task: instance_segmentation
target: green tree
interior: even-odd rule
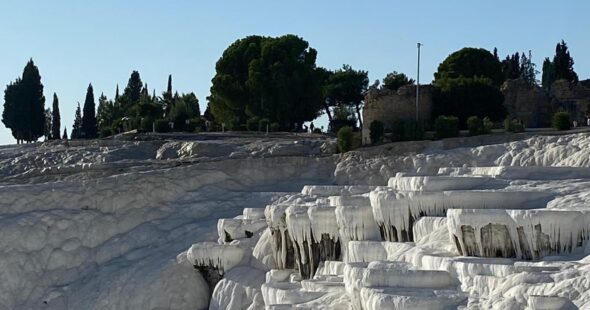
[[[89,84],[87,90],[86,97],[83,108],[83,112],[81,128],[81,138],[92,139],[97,138],[97,123],[95,107],[95,101],[92,84]]]
[[[313,120],[318,116],[323,104],[321,83],[315,64],[317,53],[314,49],[309,47],[308,42],[294,35],[286,35],[277,38],[250,36],[236,41],[226,49],[216,65],[216,74],[212,80],[211,95],[208,99],[215,119],[224,123],[228,126],[245,124],[248,119],[254,116],[268,119],[272,122],[278,122],[283,129],[292,128],[295,123],[299,127],[306,121]]]
[[[35,141],[40,137],[44,135],[45,125],[45,98],[43,95],[43,86],[39,72],[32,59],[26,65],[23,71],[22,77],[9,84],[5,91],[4,97],[5,101],[2,116],[2,121],[6,127],[11,129],[12,134],[19,144],[24,141],[30,142]]]
[[[361,109],[368,87],[369,81],[367,71],[355,70],[349,65],[344,65],[342,69],[335,71],[333,75],[329,77],[326,87],[326,94],[330,101],[331,99],[337,106],[352,107],[356,110],[359,127],[362,127]]]
[[[578,74],[573,70],[574,61],[570,54],[566,43],[563,40],[556,45],[556,51],[552,61],[547,58],[544,61],[542,71],[542,85],[545,90],[549,90],[554,81],[561,79],[564,79],[571,83],[578,83]]]
[[[435,79],[433,83],[441,88],[445,82],[458,78],[472,78],[481,77],[490,79],[492,84],[499,87],[505,80],[502,71],[501,63],[487,50],[480,48],[464,48],[451,54],[438,66],[438,70],[434,75]]]
[[[111,128],[115,120],[114,116],[114,103],[107,98],[102,92],[98,100],[97,115],[96,113],[97,123],[98,128],[101,132],[104,129]]]
[[[441,88],[435,88],[433,94],[434,105],[433,110],[435,116],[444,115],[452,115],[458,117],[460,127],[465,128],[466,121],[469,116],[477,116],[481,118],[488,117],[493,121],[500,121],[504,119],[506,115],[506,111],[503,103],[504,99],[503,95],[490,79],[484,78],[455,78],[445,83],[445,87]]]
[[[68,140],[67,129],[68,128],[64,127],[64,130],[62,138],[64,140]]]
[[[532,53],[529,49],[528,58],[523,52],[521,55],[521,62],[520,60],[521,70],[520,77],[522,77],[526,83],[532,86],[537,84],[536,76],[538,72],[536,69],[536,65],[532,62]]]
[[[53,139],[60,139],[61,120],[59,108],[59,100],[56,93],[55,92],[53,96],[52,113],[52,125],[51,130],[52,134],[51,134]]]
[[[549,91],[552,84],[556,79],[555,76],[555,68],[553,63],[549,58],[545,58],[542,68],[542,87],[547,91]]]
[[[466,120],[469,116],[475,115],[481,118],[487,116],[493,121],[499,121],[505,118],[506,113],[503,103],[504,98],[498,87],[503,82],[504,76],[501,69],[501,65],[493,55],[485,49],[464,48],[452,54],[440,64],[435,75],[433,98],[433,111],[434,117],[442,115],[453,115],[459,117],[459,126],[464,128]]]
[[[382,87],[385,88],[395,91],[396,91],[401,87],[406,85],[410,85],[415,83],[414,79],[409,78],[403,73],[399,73],[395,71],[391,72],[393,73],[388,73],[384,79],[383,80]]]
[[[128,83],[124,90],[123,94],[119,100],[120,100],[122,107],[125,112],[127,116],[132,116],[130,110],[132,110],[134,106],[138,104],[141,97],[141,93],[144,86],[138,71],[133,71],[128,81]]]
[[[556,47],[556,52],[553,61],[555,76],[556,80],[560,79],[564,79],[572,83],[578,83],[578,77],[577,73],[573,70],[574,61],[570,54],[566,43],[562,40]]]
[[[71,133],[71,139],[79,139],[83,137],[81,137],[82,125],[82,113],[80,108],[80,104],[78,102],[77,108],[75,114],[74,121]]]

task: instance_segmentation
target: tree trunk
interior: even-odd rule
[[[357,113],[359,125],[359,127],[362,131],[363,123],[362,125],[362,120],[360,110],[360,103],[355,103],[355,105]]]
[[[329,106],[327,102],[324,102],[324,106],[326,111],[327,117],[328,115],[329,123],[333,122],[332,121],[332,116],[330,111]]]

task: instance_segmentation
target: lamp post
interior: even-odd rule
[[[417,72],[416,91],[416,121],[418,124],[419,120],[419,89],[420,85],[419,81],[420,73],[420,49],[423,44],[419,43],[417,43],[418,55],[417,68]]]

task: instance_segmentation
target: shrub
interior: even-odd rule
[[[484,134],[488,134],[492,132],[491,131],[494,125],[490,118],[486,116],[483,120],[484,130]]]
[[[435,135],[437,139],[440,139],[459,136],[459,119],[454,116],[446,116],[442,115],[437,117],[434,124],[435,130]]]
[[[338,139],[337,137],[338,148],[341,153],[344,153],[350,151],[352,147],[353,137],[353,131],[352,127],[348,126],[346,126],[341,128],[338,132]]]
[[[322,134],[322,132],[320,128],[314,128],[313,133],[316,134]]]
[[[100,131],[100,137],[103,137],[101,138],[112,136],[112,132],[111,128],[102,128]]]
[[[493,124],[487,116],[483,120],[476,116],[470,116],[467,120],[467,127],[469,131],[469,135],[472,136],[485,134],[489,134],[490,133],[493,126]]]
[[[268,125],[269,129],[270,132],[270,122],[267,118],[263,118],[259,120],[258,127],[258,131],[265,132],[266,132],[267,128]]]
[[[504,124],[505,131],[515,133],[524,132],[524,126],[519,120],[515,119],[509,120],[510,119],[505,119]]]
[[[270,124],[270,131],[274,132],[278,132],[280,129],[280,124],[275,122]]]
[[[395,120],[391,125],[392,141],[403,141],[404,139],[404,131],[405,125],[403,120]]]
[[[202,119],[198,118],[192,118],[191,120],[190,118],[188,124],[185,124],[185,131],[190,132],[196,132],[200,131],[203,124]]]
[[[404,123],[403,140],[406,141],[420,140],[423,138],[424,132],[423,128],[422,127],[419,123],[414,120],[405,120]]]
[[[152,132],[153,130],[153,120],[150,118],[143,118],[140,123],[140,128],[139,128],[141,132]]]
[[[250,131],[258,131],[259,129],[259,117],[254,116],[254,117],[249,118],[246,123],[247,130]]]
[[[553,115],[552,126],[557,130],[569,130],[571,127],[571,119],[569,113],[565,112],[559,112]]]
[[[170,131],[171,129],[169,123],[169,121],[164,119],[159,119],[155,121],[155,126],[156,132],[161,133],[165,133]]]
[[[371,143],[375,144],[376,143],[380,142],[383,136],[384,132],[384,126],[382,122],[377,120],[375,120],[371,122],[370,127],[370,135]]]

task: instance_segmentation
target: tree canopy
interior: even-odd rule
[[[56,93],[55,92],[53,96],[52,113],[52,122],[51,133],[52,139],[60,139],[61,122],[61,118],[59,108],[59,100]]]
[[[23,71],[22,77],[7,85],[4,95],[4,109],[2,115],[2,121],[7,128],[11,129],[12,135],[19,143],[23,141],[31,142],[35,141],[45,133],[45,98],[43,94],[43,87],[40,74],[32,59],[26,65]]]
[[[434,82],[437,86],[444,87],[442,84],[456,78],[489,78],[493,85],[500,86],[504,81],[504,77],[501,64],[493,54],[486,50],[481,48],[472,48],[466,47],[449,55],[438,67],[437,71],[434,75],[435,78]]]
[[[83,109],[82,123],[81,126],[82,137],[88,139],[92,139],[97,137],[97,122],[95,108],[95,101],[93,88],[91,83],[88,87],[84,104]]]
[[[368,88],[369,80],[367,71],[355,70],[350,65],[343,65],[342,69],[337,70],[332,74],[329,77],[325,83],[325,96],[332,106],[336,106],[341,108],[340,111],[348,111],[352,108],[355,109],[359,123],[359,127],[362,127],[361,111],[361,107]]]
[[[216,74],[212,80],[211,95],[209,99],[212,114],[217,121],[224,122],[230,127],[247,123],[247,119],[254,117],[265,118],[277,123],[284,129],[291,129],[295,123],[300,127],[303,122],[315,119],[323,105],[323,98],[320,77],[315,64],[317,53],[315,49],[309,47],[308,42],[294,35],[287,35],[276,38],[257,36],[250,36],[236,41],[225,50],[216,65]]]
[[[414,84],[415,82],[413,79],[409,78],[403,73],[399,73],[396,71],[391,72],[393,73],[388,73],[383,79],[382,87],[388,89],[395,91],[396,91],[402,86]]]
[[[482,118],[487,117],[494,121],[500,121],[505,117],[506,113],[503,103],[503,96],[499,89],[499,85],[503,82],[504,77],[499,59],[485,49],[464,48],[448,56],[439,66],[435,76],[433,99],[434,107],[434,117],[441,115],[455,116],[459,118],[460,126],[464,127],[468,117],[474,115]]]
[[[551,62],[547,57],[543,63],[542,84],[544,89],[549,90],[554,81],[561,79],[564,79],[571,83],[577,83],[579,79],[577,73],[573,70],[574,61],[570,54],[566,43],[563,40],[556,45],[555,54]]]

